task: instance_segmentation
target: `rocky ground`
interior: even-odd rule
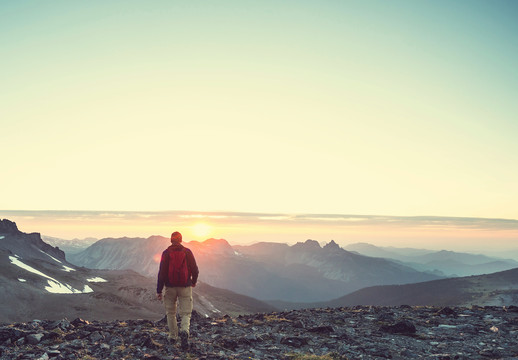
[[[44,321],[36,320],[26,323],[18,323],[0,326],[0,359],[187,359],[289,359],[306,360],[358,359],[518,359],[518,307],[483,307],[464,308],[412,307],[361,307],[326,309],[315,309],[248,315],[235,317],[205,318],[194,313],[191,325],[191,344],[188,350],[182,351],[178,345],[167,344],[166,321],[133,320],[105,322],[76,320]]]

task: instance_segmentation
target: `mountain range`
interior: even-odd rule
[[[5,219],[0,221],[0,322],[25,321],[39,318],[56,319],[81,317],[91,319],[118,319],[137,318],[157,320],[164,316],[163,304],[156,299],[156,280],[142,275],[132,270],[96,270],[76,266],[68,262],[63,251],[44,242],[39,233],[27,234],[19,231],[15,223]],[[210,316],[217,314],[229,314],[233,315],[269,311],[275,310],[272,306],[254,299],[223,289],[218,289],[201,283],[194,289],[195,308],[201,315]]]
[[[94,243],[99,239],[90,237],[89,238],[79,239],[77,238],[69,240],[53,237],[42,235],[42,240],[50,245],[54,247],[59,247],[60,250],[64,251],[67,255],[77,253],[85,249]]]
[[[478,254],[461,253],[457,252],[444,250],[438,251],[419,249],[387,247],[380,247],[365,243],[357,243],[348,245],[344,248],[350,251],[367,256],[383,258],[392,260],[413,268],[419,271],[424,271],[447,277],[453,277],[477,275],[485,274],[508,270],[518,267],[518,262],[512,259],[505,259]]]
[[[312,302],[329,300],[368,286],[392,284],[402,284],[439,279],[439,276],[418,271],[410,267],[388,260],[360,255],[342,249],[333,241],[322,247],[314,239],[292,245],[273,243],[259,243],[247,246],[231,246],[225,239],[209,239],[203,242],[193,241],[184,244],[194,252],[200,271],[200,280],[212,286],[226,289],[264,301],[272,300]],[[131,269],[144,275],[156,277],[161,253],[170,243],[168,238],[157,236],[146,238],[109,238],[100,240],[81,252],[69,256],[70,261],[79,266],[97,269]]]

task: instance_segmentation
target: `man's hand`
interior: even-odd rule
[[[157,293],[157,299],[160,301],[162,301],[163,298],[162,293]]]

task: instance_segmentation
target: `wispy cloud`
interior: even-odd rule
[[[16,222],[22,232],[38,232],[44,235],[66,239],[94,237],[99,239],[111,237],[115,238],[130,237],[146,238],[152,235],[168,236],[173,231],[181,231],[186,241],[203,239],[193,231],[199,223],[210,226],[211,232],[207,237],[223,238],[234,244],[246,244],[264,241],[291,243],[312,239],[325,242],[333,240],[342,245],[358,242],[367,242],[382,246],[398,246],[434,249],[463,250],[473,249],[480,251],[499,249],[514,249],[518,240],[518,220],[510,219],[463,217],[423,216],[396,216],[341,214],[303,214],[269,213],[181,211],[137,212],[111,211],[12,211],[0,210],[0,218],[6,218]]]
[[[463,217],[417,216],[400,216],[364,215],[338,214],[294,214],[272,213],[222,212],[194,212],[170,211],[148,212],[64,211],[16,211],[0,210],[0,217],[7,218],[15,218],[23,222],[27,221],[50,222],[55,224],[79,222],[86,223],[124,223],[135,221],[142,223],[182,223],[186,221],[205,220],[218,224],[233,223],[237,224],[246,223],[260,225],[270,222],[278,224],[305,224],[309,225],[326,224],[332,224],[342,226],[392,226],[431,229],[467,229],[484,231],[507,230],[518,230],[518,220],[510,219],[498,219]]]

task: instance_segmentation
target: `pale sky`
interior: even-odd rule
[[[216,211],[405,216],[443,216],[518,219],[518,20],[517,1],[242,1],[5,1],[0,1],[0,141],[2,148],[0,184],[0,210]]]

